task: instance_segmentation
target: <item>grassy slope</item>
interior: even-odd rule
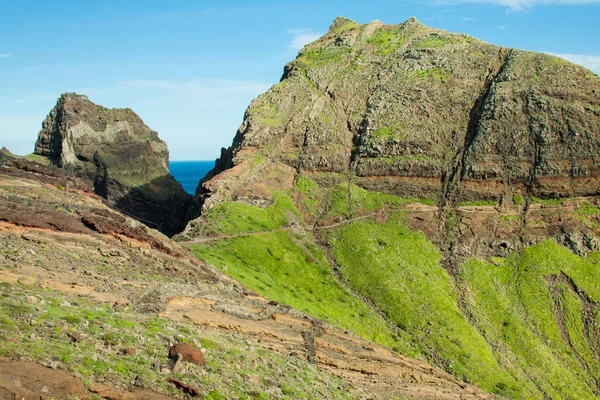
[[[309,233],[298,235],[288,231],[279,231],[251,236],[224,238],[210,243],[193,245],[191,249],[199,258],[204,259],[243,283],[250,288],[272,299],[294,307],[316,317],[360,335],[366,338],[398,350],[405,354],[419,356],[408,339],[401,338],[391,330],[385,320],[371,311],[368,306],[353,295],[337,281],[324,253],[315,243],[314,237]],[[213,227],[218,227],[228,234],[235,232],[258,232],[278,229],[287,225],[285,214],[297,212],[287,197],[280,194],[273,206],[263,209],[237,203],[224,203],[216,207],[207,214],[205,231],[213,232]]]
[[[474,320],[490,343],[495,346],[505,368],[533,393],[536,386],[553,398],[591,398],[595,396],[591,389],[594,385],[592,378],[599,379],[599,364],[584,337],[585,328],[582,319],[582,301],[563,283],[551,283],[548,277],[566,275],[572,279],[580,291],[587,293],[594,300],[598,300],[600,272],[594,263],[575,255],[549,240],[536,246],[525,249],[521,256],[514,255],[498,267],[483,261],[470,261],[465,264],[460,277],[470,294],[466,305]],[[566,330],[566,341],[560,336],[559,319],[564,319]]]
[[[423,352],[429,353],[431,358],[457,376],[493,391],[498,387],[515,386],[515,381],[497,365],[492,350],[475,328],[471,326],[459,309],[452,279],[440,264],[439,250],[419,232],[411,231],[405,224],[401,214],[395,214],[384,225],[365,220],[345,225],[328,234],[327,239],[342,274],[354,289],[371,299],[377,307],[388,315],[388,319],[412,336],[423,346]]]
[[[143,377],[146,387],[182,399],[183,394],[166,381],[166,377],[154,368],[154,362],[160,362],[161,368],[167,368],[168,343],[165,339],[200,343],[206,350],[207,365],[203,368],[188,362],[185,373],[176,374],[176,378],[209,394],[207,398],[222,399],[270,399],[267,394],[243,377],[249,374],[257,374],[263,379],[271,379],[281,389],[286,398],[300,399],[325,397],[335,399],[353,398],[345,392],[343,384],[339,378],[317,369],[313,364],[250,345],[224,335],[216,335],[190,323],[180,323],[135,312],[126,308],[97,303],[87,297],[71,296],[47,289],[19,284],[12,286],[0,282],[0,357],[22,357],[26,360],[45,362],[53,359],[70,372],[81,374],[86,385],[93,381],[108,382],[119,387],[128,387],[137,376]],[[136,355],[122,355],[122,349],[128,346],[136,348]],[[75,343],[71,340],[68,333],[81,335],[81,340]]]
[[[565,274],[594,301],[600,301],[598,268],[592,261],[600,258],[594,253],[586,260],[549,241],[531,248],[504,261],[500,267],[478,260],[471,260],[462,266],[462,272],[455,283],[440,264],[439,250],[419,232],[412,231],[406,226],[402,214],[397,212],[384,224],[367,219],[359,220],[321,232],[329,253],[346,285],[353,291],[368,299],[397,329],[391,330],[384,320],[338,282],[323,251],[311,234],[298,235],[285,231],[222,239],[192,247],[198,256],[212,263],[257,292],[411,356],[426,355],[431,361],[457,376],[492,392],[512,398],[566,398],[581,399],[594,397],[593,388],[599,376],[599,363],[582,332],[592,325],[584,325],[582,300],[563,282],[557,282],[550,291],[548,276]],[[414,200],[369,192],[346,183],[327,191],[306,178],[300,178],[292,195],[304,215],[320,214],[323,219],[351,218],[379,209],[389,209]],[[206,215],[206,232],[260,232],[279,229],[286,226],[286,213],[299,213],[286,195],[279,195],[273,206],[263,209],[237,203],[223,203]],[[592,320],[597,340],[600,317],[596,306]],[[564,334],[559,331],[559,320],[564,321]]]

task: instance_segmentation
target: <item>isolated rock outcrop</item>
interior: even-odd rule
[[[511,203],[514,195],[558,198],[576,195],[596,195],[600,190],[600,162],[597,151],[600,147],[600,78],[589,70],[551,55],[498,47],[463,34],[454,34],[424,26],[413,18],[399,25],[385,25],[378,20],[365,25],[338,17],[324,36],[303,48],[295,60],[286,65],[282,80],[252,102],[230,148],[223,150],[215,168],[197,190],[197,194],[205,199],[205,209],[226,199],[270,198],[274,190],[287,190],[297,175],[304,174],[326,187],[352,177],[354,183],[365,188],[406,197],[432,198],[440,205],[454,205],[462,201],[491,200]]]
[[[158,134],[152,130],[130,109],[110,109],[94,104],[85,96],[72,93],[62,95],[43,123],[35,147],[35,154],[46,156],[56,165],[93,182],[95,192],[105,198],[116,208],[169,235],[176,233],[182,229],[186,222],[186,215],[193,199],[169,173],[168,159],[169,155],[166,143],[159,139]]]

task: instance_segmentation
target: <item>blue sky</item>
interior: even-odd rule
[[[172,160],[196,160],[217,158],[221,147],[229,146],[250,101],[280,79],[285,64],[294,58],[301,46],[325,32],[338,14],[365,24],[376,19],[389,23],[400,23],[413,16],[429,26],[468,34],[494,44],[562,55],[600,74],[600,0],[448,0],[378,1],[370,5],[363,1],[211,1],[62,1],[35,1],[3,2],[0,29],[0,144],[17,154],[30,154],[43,120],[62,92],[77,92],[106,107],[130,107],[168,143]]]

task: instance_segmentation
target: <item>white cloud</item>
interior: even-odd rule
[[[461,20],[469,22],[478,22],[479,20],[480,19],[468,17],[462,17]]]
[[[435,0],[434,3],[441,4],[460,4],[467,3],[472,4],[474,3],[493,4],[507,7],[513,11],[521,11],[533,8],[539,5],[576,5],[596,3],[600,3],[600,0]]]
[[[505,30],[509,29],[506,27],[501,25],[497,27],[500,29]]]
[[[596,73],[600,74],[600,56],[596,56],[576,54],[567,54],[551,53],[547,53],[553,55],[583,66],[595,72]]]
[[[14,53],[10,52],[12,53],[0,53],[0,58],[9,58],[14,56]]]
[[[309,29],[292,29],[287,31],[288,34],[292,36],[292,38],[288,48],[298,51],[308,44],[316,40],[322,36],[322,33],[314,32]]]

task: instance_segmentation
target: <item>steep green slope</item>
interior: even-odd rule
[[[598,329],[600,268],[588,259],[574,255],[552,241],[548,241],[526,249],[520,254],[516,254],[505,260],[496,260],[498,265],[476,260],[465,263],[459,281],[465,295],[464,306],[466,312],[485,337],[489,344],[497,349],[497,356],[504,368],[519,380],[528,382],[528,386],[534,386],[551,398],[594,398],[598,393],[599,374]]]
[[[425,358],[459,378],[497,394],[516,399],[545,398],[587,399],[594,396],[598,389],[599,374],[600,270],[595,262],[598,253],[591,253],[589,258],[576,256],[550,239],[515,253],[508,258],[472,259],[463,263],[453,278],[443,266],[440,249],[422,233],[407,225],[408,212],[401,209],[420,205],[418,201],[365,190],[343,182],[331,188],[324,188],[303,176],[289,195],[276,194],[274,204],[265,208],[227,201],[211,209],[195,225],[207,235],[202,242],[192,245],[194,253],[259,293],[394,349],[404,355]],[[315,225],[311,229],[298,218],[302,213]],[[570,214],[578,215],[592,206],[584,206]],[[498,213],[497,219],[502,225],[506,215]]]
[[[375,313],[360,299],[355,296],[337,280],[322,249],[316,245],[315,237],[309,232],[296,233],[288,229],[285,213],[297,212],[287,196],[277,195],[278,201],[269,208],[264,209],[237,203],[223,203],[204,216],[206,230],[211,231],[214,226],[222,228],[229,236],[219,236],[207,243],[194,244],[190,248],[198,257],[209,262],[244,284],[269,298],[291,306],[323,320],[411,356],[419,356],[408,336],[400,337],[383,318]]]
[[[522,254],[515,254],[499,266],[476,260],[464,263],[457,287],[439,263],[439,251],[421,234],[408,229],[399,215],[383,224],[362,220],[345,226],[330,234],[328,239],[341,273],[355,289],[372,300],[377,307],[385,311],[389,319],[417,338],[429,352],[431,358],[458,376],[496,393],[515,398],[592,398],[598,387],[598,327],[593,323],[600,310],[595,302],[600,274],[597,266],[550,241],[525,249]]]

